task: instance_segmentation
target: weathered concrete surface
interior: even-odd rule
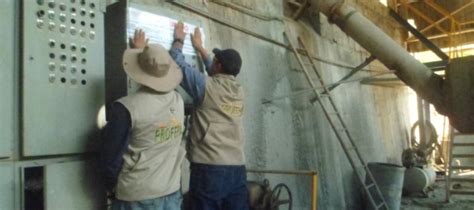
[[[434,209],[439,210],[469,210],[473,209],[474,203],[472,199],[472,195],[451,195],[449,202],[446,202],[446,189],[444,181],[438,181],[431,187],[432,189],[426,195],[422,195],[421,193],[403,197],[402,200],[401,210],[430,210]],[[465,182],[458,185],[458,190],[472,190],[474,186],[472,183]],[[469,177],[473,177],[472,175],[465,178]]]
[[[203,22],[206,29],[206,44],[208,48],[217,47],[227,48],[231,47],[240,51],[243,58],[243,67],[238,79],[243,85],[246,93],[245,124],[247,166],[254,169],[315,170],[319,171],[318,209],[361,209],[361,195],[352,169],[318,104],[309,103],[313,95],[310,91],[291,97],[280,97],[311,88],[292,53],[284,48],[254,37],[218,23],[166,2],[162,1],[136,0],[132,2],[168,9],[187,18],[195,18]],[[407,121],[406,110],[406,96],[404,88],[385,88],[363,85],[357,82],[351,82],[342,85],[333,91],[336,103],[366,162],[373,161],[399,163],[402,149],[406,146]],[[369,55],[335,26],[330,24],[322,17],[322,35],[318,35],[304,23],[290,21],[263,21],[240,12],[211,3],[204,5],[202,0],[190,0],[186,2],[222,20],[227,21],[283,43],[282,32],[287,28],[292,37],[301,36],[314,55],[322,58],[351,66],[357,66]],[[282,182],[288,184],[292,190],[295,203],[294,209],[308,209],[310,204],[310,185],[309,178],[300,177],[265,175],[270,180],[272,185]],[[400,40],[400,34],[395,27],[389,25],[388,17],[383,11],[383,6],[374,0],[356,2],[355,6],[363,11],[370,19],[377,20],[387,32],[394,35],[396,40]],[[269,16],[283,17],[283,1],[269,0],[242,0],[233,2]],[[336,82],[348,73],[350,69],[319,62],[316,66],[328,83]],[[369,67],[370,71],[359,72],[352,78],[361,78],[376,74],[371,71],[387,71],[379,64],[374,64]],[[260,179],[264,177],[249,175],[250,179]],[[262,102],[274,99],[268,103]]]

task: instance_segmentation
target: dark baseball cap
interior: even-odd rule
[[[242,63],[242,60],[240,55],[236,50],[232,49],[227,49],[221,50],[217,48],[214,48],[212,52],[214,53],[216,58],[217,58],[218,62],[222,64],[224,72],[228,74],[236,76],[239,74]]]

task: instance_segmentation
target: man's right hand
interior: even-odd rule
[[[192,36],[191,34],[191,39],[193,47],[198,51],[202,58],[202,59],[207,60],[208,58],[208,54],[202,43],[202,37],[201,33],[200,28],[196,27]]]
[[[191,35],[191,39],[193,47],[197,49],[199,51],[203,49],[202,42],[202,37],[201,33],[200,28],[196,27],[194,31],[194,34]]]

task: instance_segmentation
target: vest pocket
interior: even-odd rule
[[[141,153],[137,153],[139,154],[129,155],[128,157],[124,157],[123,169],[121,169],[125,172],[130,172],[134,170],[137,166],[137,165],[141,158]]]
[[[197,142],[201,142],[204,141],[204,140],[208,134],[211,129],[212,123],[209,123],[205,129],[204,128],[202,133],[200,132],[198,132],[196,133],[198,138],[196,138],[197,140]]]

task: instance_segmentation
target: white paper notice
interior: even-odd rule
[[[172,42],[174,39],[173,35],[175,26],[177,24],[178,20],[141,10],[129,6],[128,13],[128,18],[127,33],[129,37],[133,37],[135,29],[139,28],[145,31],[147,38],[149,38],[149,43],[158,43],[162,45],[168,50],[171,46]],[[184,42],[183,54],[195,56],[196,52],[192,46],[189,34],[193,33],[196,26],[183,21],[184,23],[184,30],[187,35]],[[205,39],[203,30],[201,27],[201,31],[204,47],[204,41]]]

